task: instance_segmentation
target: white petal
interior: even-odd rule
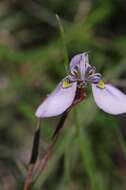
[[[73,84],[72,82],[70,87],[64,88],[62,86],[62,82],[60,82],[56,88],[42,103],[38,108],[35,114],[38,117],[51,117],[59,115],[63,113],[66,109],[70,107],[74,99],[76,91],[76,87],[77,85],[75,81]]]
[[[92,89],[94,98],[96,103],[98,107],[102,109],[104,111],[111,114],[116,115],[123,113],[126,113],[126,95],[116,88],[109,84],[105,84],[105,88],[103,89],[98,88],[96,85],[97,84],[92,84]]]

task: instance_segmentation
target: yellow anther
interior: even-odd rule
[[[105,88],[105,84],[103,80],[100,80],[97,85],[97,87],[101,88],[102,89],[103,89]]]
[[[65,88],[67,88],[71,86],[71,82],[70,84],[69,80],[65,79],[62,83],[62,87]]]

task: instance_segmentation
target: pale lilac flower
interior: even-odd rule
[[[87,84],[91,84],[94,99],[98,107],[104,111],[110,114],[116,115],[118,114],[125,113],[126,111],[126,95],[124,94],[119,90],[113,86],[109,84],[105,84],[102,78],[101,74],[96,72],[96,68],[92,66],[89,64],[88,55],[87,53],[82,53],[73,57],[70,63],[69,68],[69,74],[61,81],[53,92],[48,96],[46,98],[38,108],[36,112],[36,116],[39,118],[50,117],[59,115],[66,111],[68,108],[77,103],[83,100],[85,96],[85,91]]]

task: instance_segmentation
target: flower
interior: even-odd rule
[[[87,85],[87,84],[91,84],[92,88],[93,95],[96,105],[105,112],[109,113],[110,114],[117,115],[126,112],[126,95],[116,88],[110,84],[105,84],[100,73],[97,73],[95,67],[89,64],[88,55],[87,53],[80,53],[82,54],[75,55],[70,62],[68,72],[69,74],[60,82],[52,93],[48,96],[45,99],[40,105],[37,109],[37,110],[35,114],[38,118],[51,117],[59,115],[66,111],[69,108],[73,105],[81,101],[85,98],[85,89]]]

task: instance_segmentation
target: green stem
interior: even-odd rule
[[[65,34],[64,29],[59,16],[56,14],[56,18],[58,23],[59,28],[62,40],[64,52],[64,58],[65,56],[64,60],[65,59],[64,63],[66,72],[68,71],[68,63],[69,61],[67,47],[65,38]]]
[[[115,128],[116,135],[120,144],[121,148],[125,158],[126,158],[126,143],[124,139],[123,135],[119,127],[117,125]]]
[[[93,155],[92,155],[89,142],[86,136],[86,134],[82,133],[77,117],[77,114],[75,109],[74,114],[74,120],[76,127],[76,131],[78,138],[80,149],[81,154],[84,167],[85,170],[89,178],[91,185],[91,186],[93,190],[97,190],[102,189],[99,186],[98,182],[97,181],[96,174],[93,161]]]

